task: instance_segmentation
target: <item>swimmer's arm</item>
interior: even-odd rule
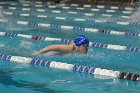
[[[61,3],[64,3],[69,1],[71,0],[65,0],[61,1]]]
[[[36,56],[40,54],[43,54],[50,51],[70,51],[70,49],[71,48],[67,47],[67,45],[53,45],[49,46],[43,49],[32,54],[32,56]]]

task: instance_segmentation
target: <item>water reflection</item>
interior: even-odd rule
[[[25,88],[35,91],[37,91],[45,93],[56,93],[69,92],[67,91],[58,91],[51,89],[47,88],[46,84],[42,83],[38,83],[23,81],[24,80],[17,81],[13,80],[11,76],[12,75],[12,71],[7,71],[7,72],[1,69],[0,70],[0,83],[2,83],[4,85],[8,86],[13,85],[17,87]]]

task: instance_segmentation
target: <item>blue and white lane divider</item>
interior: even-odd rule
[[[121,10],[135,10],[135,8],[128,6],[125,7],[121,6],[111,6],[97,5],[90,5],[84,4],[83,7],[86,8],[95,8],[104,9],[108,9]],[[76,4],[71,4],[70,6],[75,7],[73,6],[77,7],[81,5]]]
[[[87,9],[86,10],[82,8],[68,8],[68,7],[63,7],[61,8],[61,7],[56,7],[56,6],[47,6],[47,8],[44,7],[44,8],[41,8],[41,9],[44,9],[47,10],[47,9],[65,9],[65,10],[76,9],[76,10],[83,10],[83,12],[86,12],[89,11],[90,14],[91,12],[100,12],[100,13],[112,13],[113,14],[113,13],[117,13],[117,14],[127,14],[127,15],[131,15],[133,13],[133,11],[117,11],[117,10],[109,10],[107,9],[106,11],[105,9],[103,10],[103,9]],[[24,6],[13,6],[18,8],[23,8],[24,7],[27,8],[27,7]],[[31,9],[37,9],[38,7],[36,8],[36,7],[28,7],[28,8],[31,8]],[[3,7],[6,8],[6,6],[0,6],[0,7]],[[11,7],[11,6],[7,6],[7,7]],[[36,5],[39,6],[39,5]],[[40,7],[39,7],[40,8]]]
[[[32,11],[43,12],[41,13],[45,12],[49,12],[57,14],[64,13],[66,13],[75,15],[79,14],[77,15],[91,16],[89,17],[94,16],[98,16],[111,17],[119,17],[129,19],[131,18],[131,16],[119,15],[106,14],[102,13],[104,14],[90,13],[84,13],[80,12],[68,11],[52,10],[40,9],[41,8],[36,9],[32,8],[26,8],[12,7],[8,7],[9,10],[15,10],[28,11]]]
[[[133,7],[127,6],[129,7],[125,6],[127,7],[119,6],[111,6],[97,5],[88,5],[84,4],[81,8],[81,5],[75,4],[59,4],[59,7],[63,6],[61,7],[65,6],[66,7],[68,7],[70,6],[71,7],[88,9],[91,8],[104,9],[118,10],[125,10],[132,11],[136,9]],[[43,7],[47,4],[45,3],[44,5],[44,2],[24,2],[22,3],[9,3],[10,6],[11,5],[16,5],[29,6]],[[8,3],[2,2],[0,2],[1,5],[9,4]],[[57,7],[57,5],[52,5],[55,7]]]
[[[4,12],[1,14],[10,15],[16,16],[29,17],[44,18],[52,19],[59,20],[71,21],[84,22],[100,23],[108,23],[121,25],[126,26],[140,26],[140,22],[123,22],[119,21],[121,22],[117,21],[113,21],[103,20],[89,19],[75,18],[60,17],[56,17],[44,15],[34,14],[24,13],[20,13],[8,12]]]
[[[53,68],[56,69],[58,69],[72,71],[79,72],[89,74],[94,74],[107,76],[115,78],[130,80],[136,81],[140,81],[140,75],[138,74],[126,72],[115,71],[111,70],[104,69],[91,67],[86,66],[82,66],[74,64],[63,63],[61,62],[47,60],[43,60],[31,58],[19,56],[13,56],[4,54],[0,54],[0,60],[10,61],[11,62],[15,62],[27,64],[36,65],[47,67]]]
[[[85,11],[94,12],[100,12],[104,13],[102,12],[111,13],[117,13],[128,14],[132,14],[134,12],[132,11],[121,11],[113,10],[109,9],[111,10],[107,9],[95,9],[97,8],[87,9],[79,7],[75,8],[71,7],[62,7],[62,9],[66,9],[67,10],[71,9],[82,10],[85,12]],[[53,9],[58,8],[60,7],[53,6],[49,6],[46,8],[52,8]]]
[[[54,38],[46,37],[36,36],[21,34],[12,33],[4,32],[0,32],[0,36],[16,37],[20,37],[24,38],[29,39],[40,41],[40,40],[43,41],[56,41],[63,42],[67,44],[71,43],[74,41],[72,40],[66,39],[62,38],[64,39],[60,38]],[[99,48],[110,49],[115,50],[119,50],[124,51],[122,50],[127,51],[136,52],[140,52],[140,48],[136,47],[128,46],[117,45],[109,44],[98,43],[94,42],[90,42],[89,45],[91,47]]]
[[[17,2],[8,2],[0,1],[0,4],[3,5],[7,4],[10,5],[8,4],[12,5],[25,4],[44,4],[44,2],[37,1],[33,2],[34,1],[29,1],[25,2],[27,1]],[[45,2],[45,4],[46,4],[46,3]]]
[[[38,8],[47,9],[45,8],[49,9],[47,8],[54,9],[59,9],[72,10],[70,9],[75,10],[73,9],[78,10],[80,10],[84,12],[88,11],[91,12],[98,12],[105,13],[103,12],[110,13],[115,13],[119,14],[117,13],[127,14],[131,14],[134,12],[131,10],[123,11],[117,10],[105,9],[101,9],[93,8],[89,9],[80,7],[66,7],[62,6],[64,7],[52,6],[51,5],[44,7],[46,6],[40,5],[33,5],[35,6],[28,4],[22,4],[20,5],[9,5],[11,6],[4,5],[4,7],[8,7],[12,6],[17,7],[27,7],[34,8]],[[2,5],[1,6],[2,8]]]
[[[76,26],[61,25],[53,24],[51,24],[41,23],[29,21],[16,20],[14,19],[10,20],[4,19],[0,19],[0,22],[4,22],[3,23],[11,21],[10,22],[20,25],[29,26],[41,27],[48,28],[52,28],[66,30],[70,30],[81,31],[90,32],[97,33],[108,34],[113,35],[128,36],[133,36],[140,37],[140,33],[133,33],[123,32],[110,30],[98,29],[92,28],[88,28]]]

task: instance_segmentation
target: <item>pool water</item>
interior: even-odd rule
[[[123,80],[116,78],[100,75],[94,75],[64,70],[38,66],[37,65],[33,65],[21,63],[5,61],[6,60],[0,60],[0,93],[13,93],[17,92],[24,93],[67,93],[100,93],[135,93],[133,92],[139,93],[140,89],[140,81]],[[2,12],[24,13],[39,14],[56,17],[78,18],[89,19],[103,19],[113,21],[115,20],[120,21],[132,22],[133,18],[129,19],[120,18],[120,14],[112,14],[116,17],[104,17],[100,16],[92,17],[81,15],[76,15],[68,14],[66,10],[60,9],[56,9],[64,12],[60,14],[54,14],[50,12],[42,12],[44,13],[33,11],[25,11],[5,9],[1,9],[0,19],[5,19],[9,22],[0,22],[0,32],[4,32],[29,35],[49,37],[58,38],[63,38],[72,40],[73,39],[80,35],[84,35],[89,38],[90,42],[94,42],[107,44],[111,44],[125,46],[140,47],[140,36],[132,36],[116,35],[97,33],[81,31],[69,30],[45,27],[32,26],[16,24],[13,20],[17,20],[44,23],[62,25],[83,27],[110,30],[133,33],[139,33],[140,26],[128,26],[116,24],[108,23],[98,23],[86,21],[87,22],[78,22],[70,20],[59,20],[48,18],[27,17],[23,17],[16,15],[6,15]],[[74,55],[58,56],[60,55],[53,56],[49,56],[47,53],[36,57],[32,57],[31,54],[49,45],[56,44],[65,44],[64,42],[54,41],[50,41],[36,40],[25,38],[20,37],[4,36],[0,36],[0,54],[5,54],[15,56],[20,56],[32,58],[45,59],[54,61],[80,65],[98,68],[111,69],[109,70],[129,72],[140,74],[139,59],[140,61],[140,51],[135,52],[131,51],[121,50],[117,50],[101,48],[90,47],[86,55]],[[73,10],[76,11],[81,12],[83,11],[77,10]]]

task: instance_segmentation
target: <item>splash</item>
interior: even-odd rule
[[[21,41],[20,46],[22,46],[22,47],[27,49],[31,49],[31,46],[33,46],[33,43],[31,42],[26,41],[22,40]]]
[[[5,45],[1,43],[0,44],[0,48],[5,47]]]
[[[0,10],[0,18],[4,19],[4,17],[2,13],[3,9],[1,7]]]
[[[137,9],[132,16],[131,22],[140,22],[140,7],[138,8]]]

